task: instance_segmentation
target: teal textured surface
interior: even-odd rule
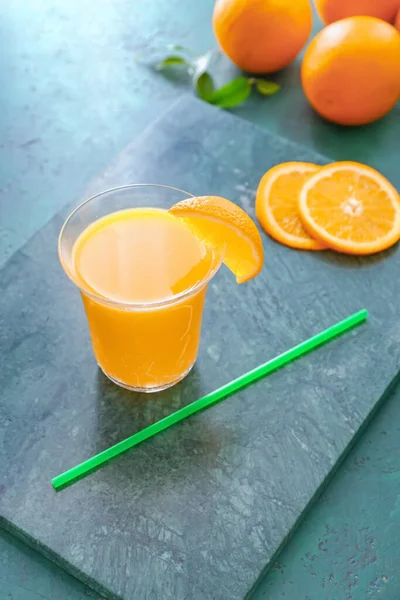
[[[171,392],[149,399],[119,391],[96,372],[77,295],[63,275],[52,251],[63,216],[58,216],[9,261],[3,273],[2,314],[7,315],[7,327],[1,328],[6,342],[1,369],[7,410],[17,427],[6,432],[4,449],[12,464],[18,464],[20,477],[14,482],[6,475],[0,510],[11,528],[16,529],[85,581],[116,598],[158,595],[179,599],[192,592],[199,597],[242,598],[272,558],[352,438],[384,394],[399,365],[397,303],[382,301],[383,288],[388,299],[398,294],[396,251],[370,259],[293,252],[264,237],[268,267],[250,284],[238,287],[229,273],[223,270],[211,285],[206,310],[202,350],[196,372]],[[190,98],[181,101],[117,158],[113,166],[90,187],[93,191],[127,181],[163,181],[201,194],[210,191],[233,198],[252,214],[251,191],[265,169],[283,160],[325,160],[308,149],[267,134],[253,126]],[[144,445],[59,495],[50,490],[49,478],[64,468],[68,446],[68,460],[78,461],[127,436],[257,364],[358,309],[365,304],[373,316],[369,324],[251,387],[228,403],[221,404]],[[36,300],[27,309],[21,306],[20,284]],[[381,359],[370,379],[378,339]],[[17,332],[18,345],[7,346]],[[366,389],[359,387],[359,380],[368,381]],[[12,377],[12,372],[24,373],[22,377]],[[227,295],[232,308],[226,312]]]
[[[362,310],[308,339],[280,355],[227,383],[203,397],[194,401],[177,411],[131,436],[52,479],[52,485],[57,490],[63,488],[77,480],[125,452],[187,418],[210,407],[231,395],[238,392],[249,385],[283,367],[307,353],[332,340],[336,337],[348,331],[366,320],[368,316],[367,310]]]
[[[1,186],[0,191],[0,260],[2,264],[60,209],[70,198],[77,198],[88,181],[107,164],[124,145],[185,89],[186,83],[173,73],[163,77],[133,60],[133,54],[145,46],[174,41],[203,53],[215,44],[210,24],[214,0],[176,0],[139,3],[135,0],[112,0],[100,4],[73,0],[63,3],[47,0],[40,4],[16,0],[0,6],[0,28],[5,45],[0,68],[2,78],[0,125]],[[397,395],[386,405],[356,447],[294,537],[264,582],[265,596],[269,600],[336,600],[340,598],[398,600],[400,585],[398,530],[400,525],[398,506],[400,403]],[[268,99],[255,98],[235,111],[238,115],[333,158],[363,161],[379,169],[399,186],[397,146],[399,137],[400,105],[386,118],[368,127],[343,129],[319,119],[308,106],[300,87],[299,64],[298,60],[293,66],[275,76],[283,86],[280,93]],[[36,600],[37,595],[48,600],[80,600],[86,597],[84,587],[28,548],[17,543],[0,545],[0,600]],[[225,60],[221,66],[226,78],[236,71]],[[316,19],[314,29],[321,25]]]

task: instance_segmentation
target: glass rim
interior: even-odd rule
[[[77,213],[81,209],[93,200],[102,196],[112,193],[134,188],[158,188],[170,190],[182,193],[189,198],[194,198],[193,194],[176,187],[160,184],[139,183],[137,184],[128,184],[107,189],[93,195],[82,202],[69,214],[63,224],[58,237],[58,254],[59,260],[64,271],[70,280],[77,286],[80,291],[94,300],[111,306],[117,308],[123,308],[131,310],[141,310],[162,308],[179,302],[201,290],[211,279],[218,270],[223,262],[224,252],[204,278],[195,285],[169,298],[148,302],[126,302],[111,299],[96,293],[88,287],[84,286],[70,270],[63,256],[62,249],[62,244],[65,231],[71,220]]]

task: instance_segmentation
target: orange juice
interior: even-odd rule
[[[198,351],[203,307],[208,279],[217,266],[215,253],[193,235],[186,225],[163,209],[155,208],[134,208],[112,212],[93,222],[77,237],[72,249],[72,267],[76,282],[80,288],[88,320],[94,353],[100,368],[115,382],[132,389],[148,391],[165,388],[182,379],[194,364]]]

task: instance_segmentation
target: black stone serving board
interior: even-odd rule
[[[183,383],[162,394],[150,396],[129,393],[114,386],[96,369],[79,295],[57,264],[56,239],[69,206],[10,259],[1,273],[0,316],[1,451],[0,508],[3,524],[109,598],[136,600],[237,600],[244,598],[291,531],[344,452],[396,380],[400,362],[400,265],[398,248],[376,257],[360,259],[328,253],[301,253],[286,248],[265,237],[265,266],[258,279],[238,287],[232,275],[223,268],[210,285],[205,313],[201,350],[196,368]],[[246,122],[187,97],[176,104],[118,157],[115,163],[91,187],[88,193],[130,182],[168,183],[198,194],[217,194],[233,199],[254,216],[254,191],[263,172],[281,161],[302,160],[323,163],[328,160],[306,148],[267,133]],[[52,477],[365,306],[372,313],[368,323],[214,407],[166,431],[58,494],[49,483]]]

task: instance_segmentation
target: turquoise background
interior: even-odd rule
[[[216,45],[211,28],[212,0],[150,0],[144,3],[133,0],[71,0],[62,3],[56,0],[14,0],[0,4],[0,34],[2,42],[0,67],[0,266],[67,202],[79,198],[89,181],[107,166],[116,154],[180,95],[187,91],[189,83],[182,74],[172,72],[164,77],[133,58],[143,47],[171,42],[184,44],[201,54]],[[400,434],[400,411],[397,396],[392,396],[345,461],[299,528],[254,596],[258,600],[368,600],[372,599],[397,600],[400,596]],[[271,131],[307,145],[337,160],[351,159],[365,162],[379,169],[400,188],[399,160],[400,118],[399,104],[385,119],[366,127],[346,129],[325,122],[313,113],[303,96],[299,80],[299,64],[297,60],[292,67],[274,77],[283,87],[275,97],[263,98],[255,94],[246,104],[232,112]],[[0,534],[0,600],[80,600],[99,597],[42,557],[5,533]],[[228,80],[237,71],[226,59],[221,58],[216,65],[219,83]],[[321,28],[317,18],[313,30]]]

